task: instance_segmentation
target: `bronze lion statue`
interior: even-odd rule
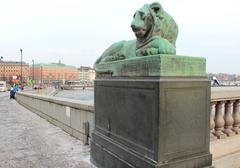
[[[132,30],[136,36],[136,40],[123,41],[117,42],[112,45],[99,57],[95,63],[95,65],[98,64],[120,60],[127,59],[134,57],[146,56],[160,54],[176,54],[176,41],[178,33],[178,27],[176,23],[172,17],[166,12],[165,12],[160,3],[154,2],[155,3],[145,5],[135,13],[131,25]]]

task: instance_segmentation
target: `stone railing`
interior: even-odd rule
[[[212,87],[211,90],[211,130],[210,134],[211,140],[220,139],[222,139],[226,137],[235,135],[240,133],[240,115],[239,111],[240,101],[240,87]]]
[[[68,133],[77,138],[81,140],[87,145],[92,131],[94,127],[94,107],[87,105],[82,105],[80,101],[70,99],[60,98],[40,95],[34,94],[29,93],[19,92],[16,97],[17,101],[24,106],[33,112],[44,118],[53,124],[61,128]]]

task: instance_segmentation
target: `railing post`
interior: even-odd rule
[[[217,138],[218,137],[214,136],[213,132],[214,134],[215,123],[213,119],[215,115],[213,117],[212,112],[214,111],[215,113],[214,109],[216,104],[216,102],[211,102],[211,106],[210,117],[210,140],[216,140]]]
[[[240,132],[239,125],[240,127],[240,121],[239,106],[239,102],[240,104],[239,100],[236,100],[233,105],[233,118],[234,122],[233,125],[233,131],[237,134],[239,134]]]
[[[224,138],[227,136],[222,132],[224,127],[224,123],[225,123],[223,118],[222,111],[223,107],[222,109],[224,103],[225,103],[224,101],[220,101],[218,102],[217,102],[216,106],[215,119],[214,117],[215,125],[215,130],[214,135],[217,136],[218,139],[223,138]]]
[[[227,101],[225,104],[224,120],[225,122],[224,128],[225,128],[223,132],[228,136],[231,136],[235,134],[232,130],[234,121],[231,113],[233,101],[229,100],[231,101]]]
[[[85,133],[84,143],[85,145],[89,145],[89,139],[90,131],[90,127],[89,122],[84,122],[83,125]]]

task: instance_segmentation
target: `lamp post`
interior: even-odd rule
[[[0,59],[3,63],[3,72],[4,70],[3,77],[4,82],[5,80],[5,64],[3,60],[4,57],[2,56],[1,55]]]
[[[20,77],[21,84],[22,86],[22,49],[20,49],[21,55],[21,79]]]
[[[41,67],[41,85],[40,86],[42,87],[43,80],[42,82],[43,79],[42,74],[43,76],[42,72],[43,70],[42,69],[42,65]]]
[[[32,60],[32,84],[33,86],[31,87],[34,87],[34,60]]]

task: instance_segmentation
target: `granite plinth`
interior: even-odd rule
[[[154,55],[156,56],[137,57],[125,60],[99,64],[95,66],[98,77],[95,81],[95,129],[92,135],[91,150],[91,161],[100,168],[196,168],[211,167],[212,163],[212,157],[209,151],[210,109],[210,82],[206,78],[206,62],[205,58],[168,55]]]
[[[92,161],[100,168],[194,168],[199,168],[211,166],[211,154],[209,153],[210,103],[210,82],[204,78],[199,78],[195,77],[189,78],[144,77],[126,77],[115,77],[117,78],[99,79],[95,80],[95,130],[92,135],[91,156]]]

